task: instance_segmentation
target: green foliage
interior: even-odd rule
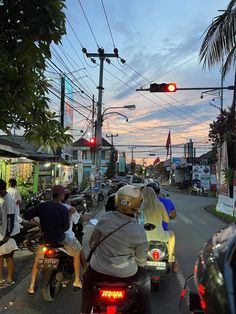
[[[236,14],[236,0],[231,0],[226,8],[221,15],[215,17],[206,31],[205,37],[202,44],[200,51],[200,59],[203,63],[203,67],[208,67],[210,68],[217,64],[221,64],[224,57],[223,76],[229,71],[232,65],[235,66],[236,46],[236,42],[235,38],[236,28],[235,22]]]
[[[23,199],[27,199],[29,196],[29,195],[33,193],[33,187],[25,182],[23,177],[21,176],[19,176],[16,178],[17,182],[17,190],[20,192]]]
[[[59,44],[61,38],[65,33],[65,16],[63,12],[64,4],[64,0],[29,0],[2,0],[0,7],[0,89],[1,96],[0,101],[0,130],[9,135],[13,127],[16,129],[23,129],[27,140],[35,142],[39,145],[49,145],[55,147],[68,143],[72,140],[71,135],[65,134],[66,130],[62,128],[59,122],[55,119],[55,115],[50,113],[48,105],[49,100],[47,96],[48,87],[48,83],[44,74],[45,66],[45,61],[51,57],[50,48],[51,43]]]
[[[233,181],[234,173],[232,168],[230,168],[222,170],[223,174],[223,177],[224,183],[228,185],[229,187],[233,185]]]

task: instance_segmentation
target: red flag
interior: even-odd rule
[[[153,165],[157,165],[156,164],[160,163],[160,158],[158,156],[153,163]]]
[[[171,138],[170,129],[169,131],[166,143],[167,156],[167,158],[170,153],[171,151]]]

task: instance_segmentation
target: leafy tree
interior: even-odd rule
[[[61,146],[66,143],[69,143],[72,139],[71,135],[66,134],[66,129],[63,129],[57,120],[55,114],[50,112],[48,104],[49,100],[47,94],[49,85],[44,74],[46,64],[45,61],[51,57],[50,48],[51,43],[59,44],[61,38],[65,33],[65,16],[63,12],[64,4],[64,0],[13,0],[2,0],[0,4],[0,96],[0,128],[4,133],[11,134],[11,129],[23,129],[27,140],[33,141],[40,145],[49,145],[53,147]]]

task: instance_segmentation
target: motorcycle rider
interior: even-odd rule
[[[176,211],[175,207],[173,203],[170,199],[165,198],[161,196],[161,191],[159,185],[154,182],[150,182],[152,183],[148,183],[146,187],[151,187],[154,191],[156,195],[156,196],[161,203],[163,203],[164,206],[170,219],[175,219],[176,215]],[[175,236],[173,231],[169,231],[169,222],[163,221],[162,224],[163,230],[171,232],[174,236],[174,240],[175,238]],[[176,262],[174,254],[173,253],[172,260],[172,270],[173,272],[177,272],[178,271]],[[175,247],[175,244],[174,245]]]
[[[61,203],[65,197],[65,188],[61,185],[55,185],[52,189],[53,197],[53,201],[46,201],[42,203],[31,209],[25,213],[25,219],[29,221],[34,224],[37,224],[37,221],[33,219],[37,216],[40,220],[40,224],[38,223],[42,230],[42,236],[41,243],[59,243],[63,244],[65,249],[70,256],[73,256],[74,265],[75,277],[73,285],[73,289],[80,289],[82,286],[80,279],[80,271],[78,265],[80,265],[80,254],[81,246],[78,241],[76,242],[64,233],[70,228],[71,217],[75,211],[71,206],[69,210]],[[43,246],[45,245],[41,244],[38,248],[36,254],[35,260],[33,265],[31,277],[31,281],[29,289],[27,290],[29,294],[35,294],[35,282],[37,277],[38,269],[38,261],[44,257]]]
[[[109,196],[108,197],[105,204],[105,210],[106,212],[111,211],[112,211],[116,210],[115,201],[116,192],[122,187],[126,185],[127,185],[127,183],[122,181],[120,182],[118,182],[115,187],[114,186],[112,190],[111,188],[112,193],[107,195]]]
[[[137,300],[140,313],[151,314],[150,297],[150,282],[145,269],[148,248],[148,244],[145,231],[142,225],[137,222],[136,215],[139,209],[141,202],[141,195],[140,190],[130,185],[126,185],[118,190],[115,201],[117,210],[113,212],[106,213],[98,223],[95,228],[90,240],[91,247],[93,247],[106,236],[112,232],[114,232],[101,243],[96,248],[91,258],[90,264],[85,273],[83,282],[81,312],[82,314],[91,313],[94,298],[93,289],[96,282],[114,282],[121,281],[136,285],[138,289],[139,293]],[[128,223],[116,231],[114,231],[125,223]]]

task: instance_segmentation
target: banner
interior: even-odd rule
[[[65,79],[65,103],[64,120],[64,126],[67,127],[73,128],[73,107],[72,109],[73,101],[73,89],[71,83],[71,82],[66,76]]]
[[[223,195],[219,195],[219,196],[216,208],[217,211],[222,212],[231,216],[235,216],[236,213],[234,207],[234,202],[233,198],[229,198],[228,196]]]
[[[210,178],[211,180],[210,173],[210,166],[193,166],[192,179],[193,184],[197,183],[198,184],[205,188],[206,190],[210,190]]]

